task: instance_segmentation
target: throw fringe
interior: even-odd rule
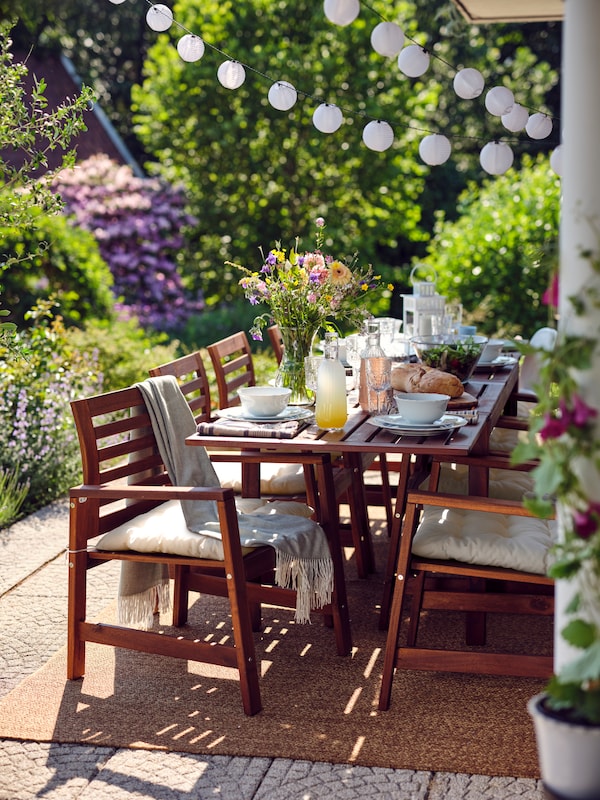
[[[156,585],[149,588],[143,592],[131,595],[120,595],[118,601],[118,622],[129,627],[145,630],[150,630],[153,626],[155,612],[162,613],[168,612],[171,606],[170,599],[169,580],[164,580]]]
[[[333,575],[333,564],[330,558],[316,559],[299,559],[276,548],[275,582],[279,587],[295,589],[297,593],[297,598],[295,614],[295,621],[301,624],[310,623],[310,610],[322,608],[330,603],[332,599]]]

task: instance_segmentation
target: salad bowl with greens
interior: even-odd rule
[[[411,343],[420,362],[424,365],[450,373],[459,378],[463,383],[469,380],[488,340],[486,336],[472,335],[455,335],[440,334],[436,335],[427,335],[411,338]]]

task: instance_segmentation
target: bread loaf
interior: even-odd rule
[[[399,364],[393,369],[391,382],[393,389],[404,392],[437,393],[446,394],[453,398],[459,398],[464,392],[464,388],[460,379],[449,373],[420,364],[410,364]]]

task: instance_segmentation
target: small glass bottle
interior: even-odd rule
[[[338,342],[336,333],[325,333],[324,357],[318,371],[315,411],[315,421],[320,428],[328,430],[338,430],[342,429],[347,419],[346,376],[344,367],[338,357]]]
[[[361,358],[359,382],[359,405],[363,411],[372,412],[377,409],[377,393],[369,389],[366,371],[366,359],[370,357],[385,357],[385,353],[380,344],[380,333],[379,324],[375,321],[371,321],[367,323],[367,340],[365,348],[361,354]]]

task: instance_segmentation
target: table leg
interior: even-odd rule
[[[396,578],[396,571],[403,519],[406,508],[406,497],[410,473],[410,455],[403,455],[400,467],[395,505],[386,566],[385,571],[379,623],[379,630],[387,630],[390,614],[390,609]]]

